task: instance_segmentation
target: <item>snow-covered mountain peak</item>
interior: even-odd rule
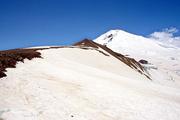
[[[180,49],[171,44],[167,44],[166,42],[160,41],[150,38],[137,35],[121,30],[110,30],[97,38],[94,41],[101,44],[105,45],[109,48],[116,52],[129,56],[136,59],[138,61],[144,59],[142,60],[147,60],[153,67],[151,68],[155,68],[159,70],[152,70],[148,71],[151,73],[153,71],[152,76],[154,76],[154,78],[159,80],[160,79],[156,77],[158,76],[156,75],[161,76],[161,80],[160,80],[163,84],[167,82],[167,81],[164,82],[163,80],[174,81],[179,82],[180,76]],[[173,85],[177,85],[179,83],[177,83]]]
[[[120,52],[126,54],[126,51],[127,49],[132,52],[138,53],[143,52],[142,54],[146,53],[147,51],[151,51],[151,49],[155,50],[157,50],[153,52],[156,53],[158,49],[159,50],[164,49],[164,47],[160,46],[158,43],[158,42],[152,40],[144,37],[142,36],[136,35],[126,32],[122,30],[110,30],[110,31],[102,35],[96,39],[95,38],[95,42],[105,45],[106,45],[112,49],[117,52]],[[153,54],[152,52],[148,54]]]
[[[120,37],[123,38],[118,40],[122,40],[124,38],[138,38],[142,39],[144,37],[136,35],[135,35],[122,30],[117,29],[115,30],[111,30],[102,35],[96,39],[96,41],[101,42],[102,42],[103,39],[104,43],[105,43],[109,42],[107,41],[113,38],[114,39],[116,39],[116,37]]]
[[[124,54],[128,54],[132,56],[133,57],[137,57],[137,56],[133,54],[139,54],[139,56],[144,56],[144,54],[147,54],[151,56],[163,51],[165,53],[171,50],[177,49],[177,48],[170,44],[168,44],[158,41],[148,38],[138,35],[133,34],[122,30],[111,30],[109,31],[95,39],[94,41],[101,44],[105,45],[110,48],[116,52],[122,53]]]

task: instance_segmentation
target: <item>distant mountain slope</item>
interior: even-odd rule
[[[161,84],[166,84],[171,86],[175,86],[179,88],[180,88],[180,48],[177,47],[170,44],[165,43],[140,36],[136,35],[120,30],[112,30],[102,35],[96,39],[94,41],[103,45],[105,45],[114,51],[131,57],[136,59],[137,61],[142,60],[146,60],[151,64],[147,65],[143,65],[148,69],[148,71],[151,75],[152,79]]]

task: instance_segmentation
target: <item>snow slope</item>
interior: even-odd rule
[[[180,48],[177,47],[170,44],[165,43],[141,36],[136,35],[126,32],[122,30],[112,30],[102,35],[93,41],[105,45],[113,50],[113,51],[121,53],[125,55],[127,55],[134,58],[138,61],[142,59],[146,60],[151,64],[149,65],[144,66],[147,67],[148,71],[151,75],[151,78],[156,82],[160,84],[178,88],[180,88]]]
[[[84,49],[77,47],[69,47],[65,48],[62,48],[39,50],[43,58],[36,58],[32,60],[25,60],[24,63],[20,62],[17,64],[16,68],[8,68],[6,73],[8,77],[0,78],[0,119],[5,120],[171,120],[169,119],[180,120],[180,89],[164,86],[153,82],[143,75],[139,73],[105,51],[101,49],[104,53],[110,55],[108,56],[101,53],[94,48]]]

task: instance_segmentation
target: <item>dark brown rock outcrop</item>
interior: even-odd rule
[[[40,58],[41,56],[40,52],[37,52],[37,50],[43,50],[41,49],[16,49],[12,50],[0,51],[0,78],[4,77],[6,76],[5,71],[6,73],[6,68],[14,68],[16,67],[16,63],[18,62],[22,62],[25,60],[23,59],[28,59],[30,60],[34,58]]]

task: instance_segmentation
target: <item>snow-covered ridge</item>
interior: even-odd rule
[[[134,59],[132,58],[127,57],[119,53],[117,53],[113,51],[104,45],[99,44],[87,39],[84,40],[79,42],[78,42],[74,44],[75,46],[86,47],[92,47],[98,49],[100,49],[100,52],[103,53],[101,50],[108,52],[110,54],[119,60],[127,65],[133,69],[134,69],[138,72],[144,75],[148,78],[151,79],[147,72],[141,64]]]
[[[35,48],[11,50],[7,51],[0,52],[3,57],[3,60],[7,60],[7,65],[11,65],[13,60],[17,60],[17,64],[15,68],[10,68],[10,66],[6,66],[6,77],[0,78],[0,119],[14,120],[15,119],[21,120],[22,119],[33,119],[38,120],[40,119],[45,120],[54,119],[58,120],[73,119],[90,119],[94,118],[101,119],[107,119],[111,117],[108,114],[104,117],[105,112],[100,112],[102,108],[97,107],[98,103],[103,100],[99,99],[101,93],[104,100],[108,96],[104,96],[109,90],[109,95],[115,91],[110,89],[119,82],[119,78],[125,81],[132,79],[138,81],[149,81],[147,78],[125,64],[113,56],[107,51],[98,48],[87,46],[76,46],[62,47]],[[111,86],[111,81],[115,82]],[[107,103],[102,103],[103,107]],[[110,86],[112,87],[108,88],[107,89],[107,85]],[[93,111],[97,111],[96,115]],[[13,62],[13,67],[15,63]],[[116,98],[114,93],[115,100]],[[105,88],[102,86],[106,86]]]
[[[142,66],[138,62],[131,58],[125,57],[125,56],[118,53],[116,53],[111,50],[105,46],[103,46],[94,42],[91,40],[86,39],[84,40],[76,43],[72,46],[47,46],[43,47],[43,46],[38,47],[34,47],[23,49],[16,49],[12,50],[0,51],[0,57],[1,55],[0,62],[0,78],[2,77],[6,77],[5,71],[6,73],[6,68],[15,68],[18,61],[19,62],[23,62],[25,58],[26,59],[30,60],[34,58],[41,58],[41,56],[40,52],[37,51],[42,50],[51,49],[68,48],[79,48],[89,50],[95,50],[105,55],[105,56],[109,56],[111,55],[127,65],[138,72],[144,75],[148,78],[150,79],[149,75],[148,74]]]
[[[166,120],[180,120],[180,88],[168,85],[157,84],[154,79],[150,80],[145,76],[146,72],[138,62],[133,59],[119,53],[119,54],[115,52],[103,45],[98,44],[88,40],[84,40],[75,44],[75,46],[66,46],[40,47],[7,51],[0,55],[6,57],[8,66],[12,59],[17,59],[16,68],[11,68],[7,67],[5,73],[7,76],[0,79],[0,119],[3,120],[122,120],[153,120],[157,119]],[[159,70],[159,65],[157,70],[150,71],[150,74],[157,74]],[[145,60],[140,63],[148,63]],[[143,73],[141,75],[138,70],[139,70]],[[9,54],[14,51],[13,55]],[[156,77],[160,78],[158,75]]]

